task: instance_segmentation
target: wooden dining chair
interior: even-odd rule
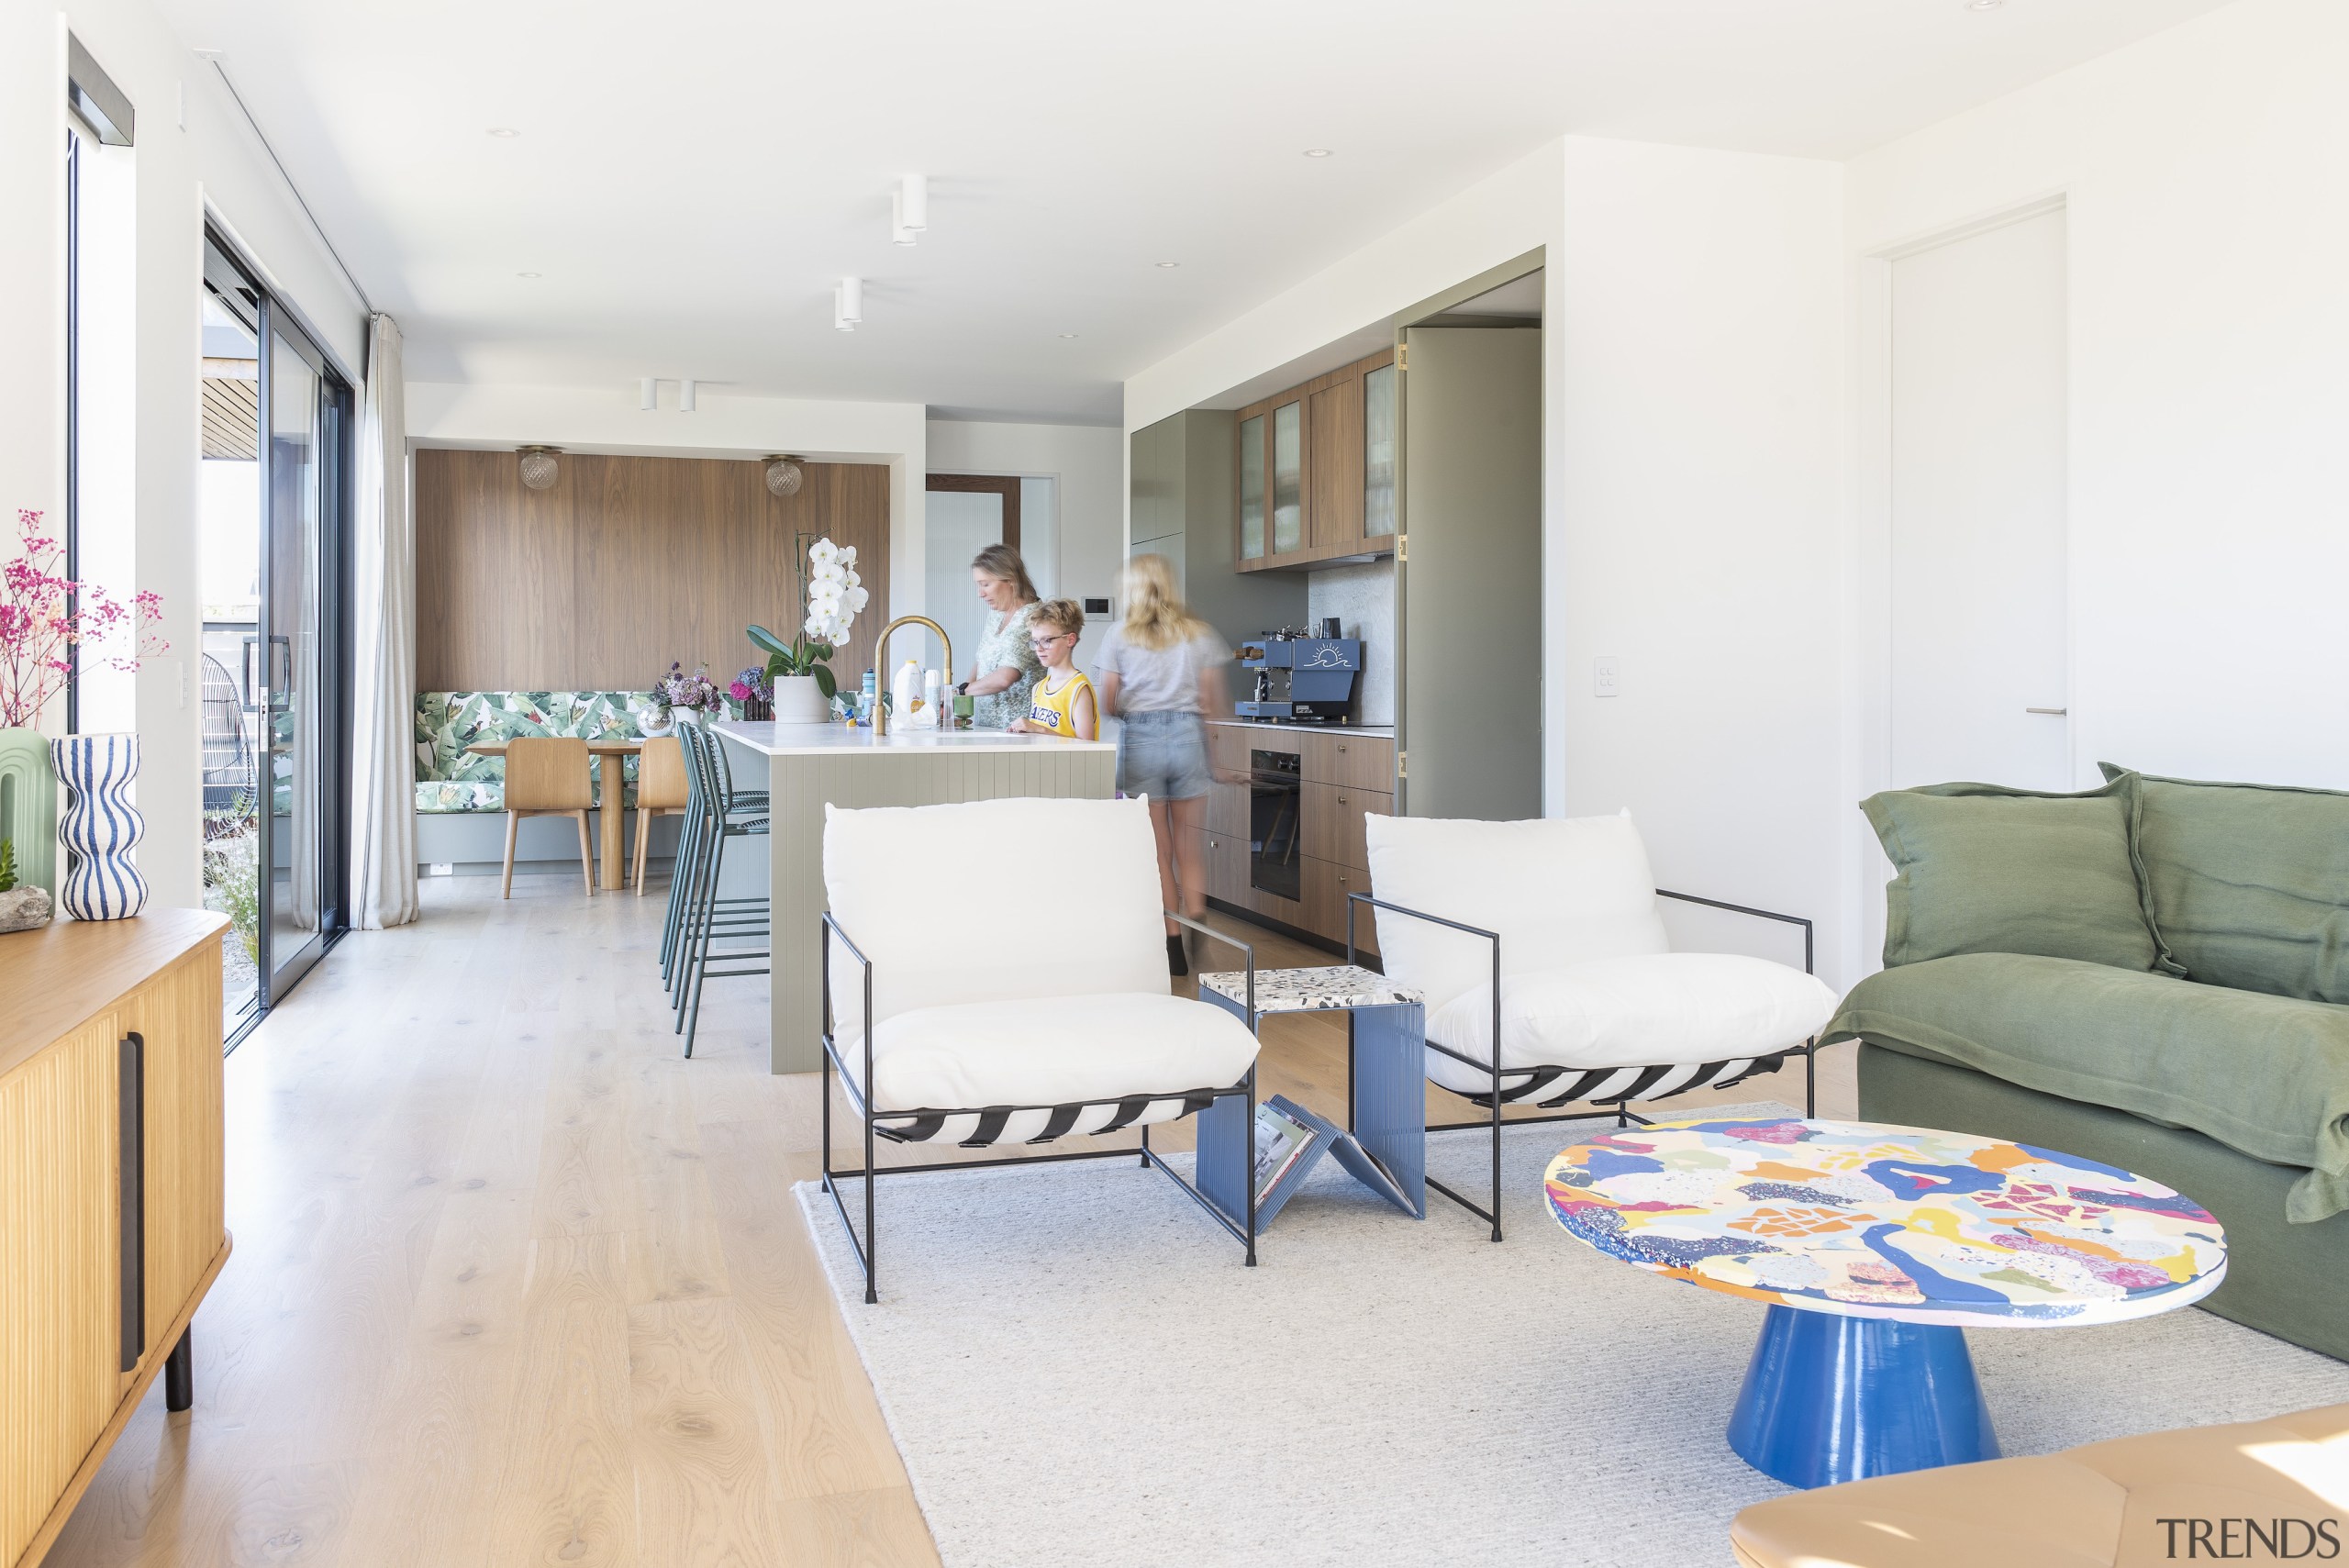
[[[637,895],[643,895],[652,820],[662,815],[683,814],[690,804],[685,758],[679,739],[672,735],[647,740],[640,754],[639,763],[634,872]]]
[[[502,896],[509,899],[519,823],[524,817],[556,815],[572,817],[577,825],[587,893],[592,897],[595,888],[594,859],[587,817],[594,805],[588,745],[583,738],[517,738],[508,744],[505,758],[505,804],[507,815]]]

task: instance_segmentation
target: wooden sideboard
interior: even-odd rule
[[[1262,917],[1341,947],[1346,939],[1348,895],[1370,892],[1364,824],[1367,814],[1392,815],[1395,809],[1396,745],[1391,737],[1351,730],[1319,731],[1216,720],[1208,726],[1210,760],[1218,776],[1210,790],[1202,840],[1209,897],[1236,912]],[[1299,759],[1298,833],[1301,898],[1292,899],[1252,885],[1251,858],[1251,787],[1229,779],[1248,774],[1252,749],[1293,753]],[[1354,927],[1358,948],[1375,954],[1375,922],[1364,910]]]
[[[206,911],[166,909],[120,922],[56,922],[42,929],[0,936],[0,1564],[31,1568],[39,1562],[157,1374],[166,1373],[169,1407],[185,1409],[193,1394],[189,1321],[230,1251],[224,1214],[221,931],[227,920]]]

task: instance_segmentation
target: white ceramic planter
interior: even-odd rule
[[[783,723],[823,723],[829,717],[829,706],[812,674],[775,677],[773,706],[775,722]]]

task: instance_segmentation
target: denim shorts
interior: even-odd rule
[[[1208,795],[1210,780],[1204,720],[1199,714],[1173,710],[1124,714],[1119,741],[1117,789],[1127,796],[1145,795],[1152,800],[1177,801],[1198,798]]]

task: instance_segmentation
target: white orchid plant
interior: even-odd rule
[[[848,637],[853,617],[867,606],[869,595],[855,570],[856,549],[822,538],[805,547],[799,573],[807,611],[799,634],[787,641],[759,625],[747,628],[748,639],[769,654],[764,673],[769,683],[780,676],[812,675],[827,702],[836,694],[837,683],[827,662]]]

